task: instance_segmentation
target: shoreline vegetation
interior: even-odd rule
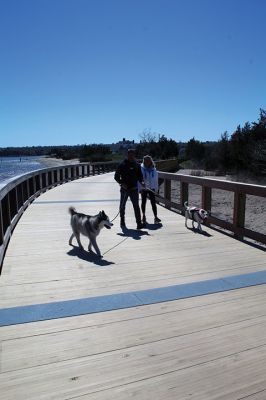
[[[236,130],[230,135],[226,132],[223,133],[218,141],[210,141],[202,142],[193,138],[185,143],[176,141],[168,138],[163,134],[154,133],[149,130],[145,130],[139,135],[141,139],[139,143],[124,139],[120,142],[109,144],[89,144],[78,145],[18,147],[0,148],[0,157],[11,156],[25,157],[30,156],[43,156],[42,163],[46,165],[64,165],[65,163],[84,162],[96,162],[119,161],[124,157],[126,150],[130,147],[135,147],[137,158],[142,159],[147,153],[155,160],[177,159],[181,167],[185,169],[194,169],[199,174],[198,170],[207,171],[219,171],[221,175],[232,176],[237,177],[238,180],[258,178],[266,178],[266,110],[260,109],[259,117],[257,122],[246,122],[242,128],[239,124]]]

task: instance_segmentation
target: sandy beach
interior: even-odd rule
[[[45,157],[46,156],[38,158],[38,162],[42,164],[43,164],[44,169],[46,167],[54,167],[68,165],[74,164],[78,164],[79,163],[79,159],[75,159],[65,160],[59,158]]]

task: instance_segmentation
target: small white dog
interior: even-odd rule
[[[189,207],[187,202],[184,203],[185,211],[185,225],[188,229],[187,222],[187,220],[190,219],[192,220],[192,225],[194,229],[194,223],[195,221],[198,225],[197,228],[201,233],[202,231],[202,229],[201,224],[205,221],[208,216],[209,215],[207,211],[203,209],[195,207]]]
[[[71,215],[71,226],[73,232],[69,240],[69,245],[72,245],[72,241],[75,236],[80,248],[83,249],[80,239],[80,234],[81,234],[89,238],[89,242],[88,251],[91,251],[91,247],[93,246],[98,256],[102,257],[101,253],[97,244],[96,239],[100,232],[103,227],[110,229],[113,225],[104,211],[99,212],[96,216],[91,216],[76,212],[75,207],[70,207],[69,212]]]

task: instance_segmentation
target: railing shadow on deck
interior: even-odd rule
[[[110,162],[102,163],[81,163],[41,169],[29,173],[10,180],[5,186],[0,189],[0,274],[4,257],[12,232],[21,216],[30,203],[42,193],[59,185],[78,179],[115,170],[119,162]],[[164,172],[160,172],[160,164],[156,163],[159,173],[159,178],[164,194],[163,196],[157,195],[157,202],[164,205],[165,207],[182,213],[184,202],[188,200],[189,186],[195,184],[201,186],[201,207],[207,210],[211,211],[212,201],[212,189],[221,189],[234,193],[233,216],[233,223],[211,216],[208,219],[207,225],[222,228],[232,233],[237,238],[242,239],[246,237],[259,242],[266,244],[266,234],[248,229],[245,226],[246,195],[252,195],[266,198],[266,186],[244,184],[240,183],[216,180]],[[180,203],[174,202],[171,196],[171,185],[174,180],[180,183]]]

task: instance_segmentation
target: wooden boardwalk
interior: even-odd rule
[[[236,400],[266,400],[266,394],[266,286],[262,284],[248,287],[176,300],[121,309],[75,316],[24,323],[15,323],[0,327],[1,352],[0,375],[1,400],[74,399],[110,399],[206,400],[213,399]],[[135,292],[213,280],[265,271],[265,253],[261,250],[238,241],[209,228],[204,228],[206,235],[184,228],[184,218],[160,206],[158,215],[162,220],[162,227],[153,225],[151,206],[147,204],[148,229],[137,232],[131,202],[127,203],[127,233],[120,230],[118,217],[112,230],[103,230],[97,242],[104,256],[102,260],[67,244],[70,234],[68,207],[72,205],[79,211],[89,214],[95,214],[104,209],[111,219],[118,213],[119,189],[112,172],[71,182],[53,189],[37,198],[22,216],[10,241],[0,278],[0,309],[11,308],[20,311],[17,307],[62,302],[70,305],[73,300]],[[86,238],[81,240],[86,247]]]

